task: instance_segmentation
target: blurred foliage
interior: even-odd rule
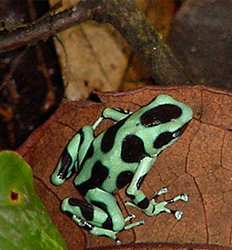
[[[67,249],[64,241],[49,217],[45,208],[35,192],[32,180],[32,171],[29,165],[18,155],[14,152],[8,151],[2,151],[0,154],[0,172],[1,170],[0,180],[0,250],[11,250],[20,249],[29,250],[33,249],[40,250],[62,250]]]
[[[55,49],[54,51],[53,39],[50,39],[46,42],[42,42],[32,47],[28,47],[7,53],[0,54],[0,149],[9,148],[14,149],[20,145],[36,127],[46,120],[54,111],[60,102],[63,95],[63,84],[61,79]],[[6,33],[24,24],[44,15],[49,9],[47,1],[40,1],[26,0],[16,1],[0,0],[0,33]]]

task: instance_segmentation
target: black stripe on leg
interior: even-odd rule
[[[109,213],[107,211],[107,207],[105,203],[98,201],[93,201],[92,199],[91,204],[92,204],[97,207],[102,209],[104,212]]]
[[[93,226],[92,225],[88,223],[89,224],[85,224],[85,225],[81,227],[84,229],[88,231],[92,230],[93,228]]]
[[[149,205],[149,200],[145,197],[143,200],[138,203],[137,204],[138,207],[142,209],[146,209]]]
[[[106,220],[102,225],[103,228],[107,229],[112,230],[113,228],[112,218],[108,215],[107,219]]]
[[[145,173],[145,175],[141,176],[136,184],[137,189],[141,189],[140,188],[142,184],[144,179],[145,179],[146,175]]]
[[[82,127],[78,132],[80,135],[80,141],[79,145],[81,146],[83,144],[84,138],[84,133]]]
[[[68,202],[70,206],[74,206],[79,207],[84,218],[88,221],[92,221],[94,216],[94,212],[93,205],[85,201],[73,198],[70,198],[68,201]]]
[[[91,158],[93,156],[94,152],[94,148],[93,143],[91,143],[83,160],[80,168],[82,168],[86,161],[87,160]]]
[[[103,228],[112,230],[113,228],[112,218],[110,216],[107,210],[107,207],[105,203],[98,201],[91,201],[92,204],[97,207],[102,209],[108,216],[106,220],[102,225]]]
[[[70,167],[73,162],[71,157],[67,149],[67,147],[66,147],[63,152],[60,159],[61,163],[60,162],[61,166],[60,169],[57,175],[62,179],[65,179],[67,177],[69,170]],[[74,169],[73,170],[74,172]]]
[[[132,200],[136,199],[135,198],[135,195],[126,193],[128,197]]]
[[[73,214],[70,212],[66,210],[62,212],[67,215],[69,218],[73,218]]]
[[[120,173],[117,178],[116,183],[117,188],[120,189],[124,187],[131,182],[132,179],[134,174],[133,173],[132,171],[124,171]]]
[[[87,223],[82,226],[79,225],[79,226],[88,231],[92,230],[93,228],[93,226],[91,224]],[[68,211],[63,211],[64,215],[65,214],[72,219],[73,219],[73,215],[74,217],[75,215]]]

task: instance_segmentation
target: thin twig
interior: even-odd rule
[[[70,9],[54,15],[50,15],[44,18],[36,20],[34,22],[16,30],[0,36],[0,53],[12,50],[29,44],[31,45],[41,40],[45,40],[57,33],[70,27],[75,24],[79,24],[85,21],[90,20],[112,24],[122,35],[127,40],[134,52],[138,53],[143,62],[145,62],[151,70],[152,77],[154,78],[157,83],[168,84],[190,83],[189,78],[185,73],[181,64],[175,57],[170,49],[161,39],[158,33],[141,12],[136,9],[134,1],[128,0],[81,0],[79,3]]]

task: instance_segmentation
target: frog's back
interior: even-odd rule
[[[182,134],[186,124],[192,118],[192,113],[190,108],[168,96],[160,95],[147,105],[139,109],[125,118],[119,121],[99,135],[94,138],[81,165],[81,170],[75,180],[75,184],[84,196],[89,189],[100,188],[108,192],[113,192],[129,184],[139,164],[144,157],[154,158],[163,150],[172,144]]]
[[[137,159],[139,154],[134,154],[132,149],[127,148],[130,146],[123,145],[123,141],[125,138],[128,132],[124,132],[129,130],[126,123],[129,118],[125,118],[112,126],[96,137],[93,141],[87,153],[85,158],[82,163],[81,169],[75,180],[75,185],[84,196],[88,190],[97,187],[112,193],[121,188],[127,185],[131,180],[138,164],[139,159],[135,160]],[[140,158],[144,157],[143,152],[140,152]],[[134,150],[139,149],[135,147]]]

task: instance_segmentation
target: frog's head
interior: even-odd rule
[[[140,118],[141,124],[150,131],[149,134],[152,135],[153,147],[153,152],[155,148],[155,154],[158,154],[166,148],[172,144],[182,135],[188,124],[192,118],[192,111],[190,107],[185,104],[174,99],[170,96],[166,95],[160,95],[154,99],[145,107],[144,106],[143,112]]]

